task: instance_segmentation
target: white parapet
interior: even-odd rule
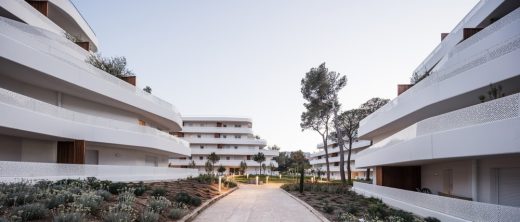
[[[198,169],[175,168],[140,166],[127,166],[105,165],[68,164],[48,163],[24,162],[0,161],[0,182],[15,182],[25,180],[31,181],[34,180],[51,180],[51,181],[63,179],[83,179],[89,177],[95,177],[102,180],[121,181],[146,181],[169,180],[175,180],[199,176]]]
[[[520,208],[465,200],[411,191],[376,185],[364,183],[354,182],[353,190],[363,195],[379,198],[387,204],[416,214],[425,217],[431,216],[444,221],[493,221],[497,222],[512,221],[517,221],[520,216]]]

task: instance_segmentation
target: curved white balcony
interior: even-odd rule
[[[239,167],[241,162],[245,161],[248,167],[260,167],[259,163],[252,160],[221,160],[214,164],[214,166],[221,166],[219,165],[226,166]],[[187,159],[185,160],[175,159],[170,159],[170,164],[174,166],[186,166],[193,162],[192,161]],[[194,161],[196,166],[205,166],[207,160],[192,160]],[[265,166],[269,166],[272,163],[276,168],[278,165],[276,161],[266,161],[262,163],[267,165]]]
[[[28,133],[32,135],[41,137],[43,135],[53,138],[60,138],[82,140],[107,144],[128,146],[128,148],[141,149],[152,151],[158,151],[170,156],[177,155],[189,156],[191,151],[187,142],[163,132],[153,128],[116,120],[89,115],[69,110],[0,88],[0,110],[2,114],[2,118],[0,118],[0,129],[9,131],[12,134]]]
[[[365,167],[439,159],[478,156],[520,153],[520,117],[520,93],[508,96],[429,118],[412,125],[360,152],[356,158],[356,164],[360,167]]]
[[[217,116],[213,117],[197,116],[184,116],[183,119],[184,121],[193,122],[224,122],[243,123],[252,123],[252,119],[247,117],[235,117]]]
[[[78,52],[79,46],[60,36],[46,30],[33,27],[8,19],[0,18],[0,60],[4,74],[24,82],[46,88],[53,89],[58,87],[65,93],[86,99],[113,106],[143,115],[165,128],[175,131],[180,131],[182,123],[180,114],[171,104],[160,99],[107,73],[100,70],[85,62],[85,58]]]
[[[266,145],[266,141],[262,139],[246,138],[239,139],[229,138],[203,138],[185,137],[184,139],[191,143],[192,144],[213,144],[234,145],[255,145],[264,146]]]
[[[241,134],[245,134],[252,135],[253,133],[252,128],[244,127],[202,127],[184,126],[182,130],[183,133],[220,133]]]
[[[273,150],[267,150],[255,148],[248,149],[244,148],[240,148],[236,149],[230,148],[217,149],[209,148],[202,149],[196,148],[192,148],[191,152],[193,156],[194,155],[208,155],[214,152],[218,155],[255,155],[261,152],[266,156],[278,156],[279,151]]]
[[[312,165],[317,164],[324,164],[326,163],[326,159],[324,157],[320,159],[314,159],[310,160],[310,164]],[[337,162],[340,162],[340,156],[335,156],[337,157],[329,157],[329,164]],[[351,161],[354,161],[356,156],[356,154],[352,153],[351,156]],[[347,161],[347,158],[348,154],[344,154],[344,161]]]
[[[75,6],[70,0],[49,0],[47,1],[52,4],[49,5],[49,18],[58,24],[70,34],[83,40],[92,43],[92,51],[96,52],[99,44],[96,35],[92,29]]]
[[[367,140],[360,140],[352,144],[352,150],[363,148],[367,147],[371,145],[371,141]],[[339,153],[339,147],[329,147],[328,149],[328,153],[330,154],[335,153]],[[311,154],[311,157],[315,157],[323,155],[325,155],[325,151],[323,150],[316,152]],[[348,149],[348,144],[344,145],[346,146],[344,150],[345,152],[346,153]],[[323,145],[322,143],[317,145],[319,146],[317,147],[321,147],[321,149],[323,149]]]
[[[457,45],[445,56],[443,64],[429,76],[378,110],[361,121],[358,133],[361,138],[371,138],[375,136],[401,129],[423,119],[478,103],[480,95],[486,93],[490,83],[495,83],[508,80],[502,84],[504,90],[517,89],[520,66],[518,62],[520,55],[520,15],[520,8],[516,10],[464,41]]]

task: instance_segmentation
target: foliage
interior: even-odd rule
[[[112,194],[109,192],[105,190],[97,190],[96,193],[97,195],[102,197],[104,201],[108,201],[112,198]]]
[[[360,106],[360,109],[364,110],[365,117],[366,116],[367,116],[374,112],[385,105],[391,100],[387,99],[383,99],[378,97],[375,97],[368,100]]]
[[[214,166],[209,159],[207,162],[206,160],[205,167],[205,171],[208,173],[212,173],[214,168]]]
[[[134,74],[132,71],[127,68],[127,62],[125,57],[103,57],[101,54],[97,53],[99,54],[95,54],[91,55],[87,60],[87,63],[89,63],[95,67],[100,69],[114,76],[119,77],[133,76]]]
[[[136,196],[140,196],[144,194],[149,188],[147,186],[146,187],[142,181],[140,182],[135,186],[132,186],[133,190],[134,188],[134,193]]]
[[[147,87],[143,88],[143,92],[144,91],[150,94],[152,93],[152,88],[149,86],[145,86]]]
[[[266,159],[265,155],[261,152],[258,152],[260,153],[254,155],[253,158],[254,161],[260,164],[258,165],[261,167],[261,165]],[[260,174],[263,174],[261,173],[262,169],[262,167],[261,169],[260,167]]]
[[[54,217],[53,221],[56,222],[81,222],[86,221],[85,218],[84,214],[78,212],[74,212],[70,213],[60,213]]]
[[[428,222],[442,222],[438,219],[433,217],[427,217],[423,219],[425,220],[423,221]]]
[[[34,203],[30,204],[24,205],[17,207],[13,210],[14,214],[12,218],[15,222],[17,219],[21,219],[23,221],[33,220],[38,219],[42,219],[46,217],[48,213],[48,209],[45,208],[42,204],[38,203]]]
[[[176,220],[181,219],[185,214],[186,216],[186,211],[184,209],[174,208],[173,209],[172,208],[168,214],[168,217],[171,219]]]
[[[199,206],[201,203],[202,202],[200,198],[198,197],[193,197],[188,194],[189,193],[184,192],[180,192],[175,195],[174,200],[175,201],[180,203],[187,204],[194,206]]]
[[[329,214],[332,214],[334,211],[335,210],[333,206],[329,205],[328,201],[327,203],[326,201],[323,207],[323,211]]]
[[[215,154],[217,153],[213,152],[208,156],[208,159],[213,165],[219,161],[220,159],[221,158],[217,155]]]
[[[425,78],[429,75],[429,72],[427,72],[423,74],[422,75],[417,72],[414,72],[410,78],[410,84],[416,84],[423,80]]]
[[[49,209],[52,209],[57,207],[61,205],[65,205],[66,204],[74,201],[74,197],[72,193],[66,190],[57,190],[57,191],[51,194],[49,199],[46,199],[44,202],[45,206]]]
[[[328,149],[327,144],[329,137],[331,120],[336,110],[335,108],[338,104],[337,99],[338,92],[346,85],[347,81],[346,76],[342,76],[334,71],[329,71],[326,67],[324,62],[317,68],[311,68],[311,70],[305,74],[305,78],[301,80],[301,92],[306,102],[304,104],[305,110],[301,115],[301,121],[300,125],[303,131],[310,129],[317,132],[322,138],[326,155],[326,162],[328,165]],[[330,180],[330,172],[327,164],[327,179]]]
[[[220,172],[218,173],[223,174],[226,170],[226,168],[221,165],[220,165],[217,170],[217,172]]]
[[[127,188],[127,184],[122,182],[118,182],[114,183],[110,183],[108,186],[108,191],[113,194],[118,194],[123,190]]]
[[[155,212],[156,211],[145,210],[141,215],[140,220],[138,221],[143,222],[155,222],[159,221],[160,217],[159,213]]]
[[[188,164],[188,168],[196,168],[196,164],[194,160],[193,160]]]
[[[278,166],[277,170],[280,172],[286,172],[288,169],[292,164],[292,160],[290,157],[290,153],[292,152],[279,152],[279,156],[272,158],[277,162]]]
[[[171,202],[163,196],[158,196],[160,197],[151,197],[149,200],[149,208],[154,212],[160,213],[167,208],[171,206]]]
[[[274,150],[279,151],[280,149],[280,147],[275,144],[275,146],[274,144],[271,148],[270,146],[270,150]]]
[[[373,203],[368,206],[368,211],[367,209],[368,215],[371,219],[383,219],[387,217],[388,215],[388,213],[386,209],[387,208],[385,204],[381,203]]]
[[[118,196],[118,200],[119,204],[128,205],[132,205],[135,199],[135,195],[133,189],[124,189]]]
[[[200,174],[196,179],[198,182],[206,184],[213,184],[215,179],[216,178],[211,175],[207,174]]]
[[[100,209],[100,205],[103,200],[103,197],[96,195],[95,192],[86,192],[76,197],[74,201],[74,204],[77,208],[84,209],[88,212],[96,212]]]
[[[240,169],[243,175],[245,173],[248,167],[246,162],[245,161],[241,161],[240,164]]]
[[[157,187],[152,190],[152,194],[150,195],[158,197],[161,196],[166,196],[167,192],[167,190],[165,188],[161,187]]]

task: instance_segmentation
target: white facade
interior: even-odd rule
[[[357,168],[355,162],[357,154],[371,145],[371,142],[367,140],[358,140],[360,141],[355,141],[352,145],[350,164],[351,171],[351,175],[352,179],[365,179],[367,170],[363,168]],[[335,142],[329,141],[327,145],[328,149],[330,177],[333,180],[337,180],[341,179],[340,169],[339,164],[340,163],[339,148],[338,144]],[[323,143],[319,143],[317,147],[319,151],[311,153],[309,160],[311,165],[315,172],[315,173],[319,171],[323,173],[322,177],[326,177],[326,163],[325,152]],[[345,174],[347,173],[348,142],[344,150]],[[371,170],[370,177],[372,174]]]
[[[266,158],[264,163],[266,167],[265,173],[269,174],[273,173],[270,166],[277,167],[277,163],[272,159],[279,155],[277,150],[266,149],[266,140],[256,138],[253,133],[252,128],[252,120],[248,118],[230,117],[183,117],[183,131],[176,134],[190,143],[192,156],[187,158],[183,157],[175,158],[170,160],[170,165],[176,167],[181,167],[186,168],[195,163],[195,167],[202,173],[206,173],[205,165],[208,160],[208,156],[212,153],[216,154],[220,157],[220,161],[214,164],[215,172],[220,165],[226,168],[226,173],[236,174],[240,173],[240,163],[245,162],[247,166],[246,174],[256,174],[260,173],[260,163],[253,161],[253,156],[261,152]]]
[[[421,74],[428,70],[429,75],[421,81],[363,120],[360,125],[359,138],[372,140],[374,145],[356,155],[356,166],[362,168],[375,168],[374,185],[355,184],[353,189],[366,195],[379,197],[389,204],[409,210],[423,216],[434,216],[446,221],[515,221],[520,215],[520,64],[520,2],[511,0],[496,1],[481,1],[469,13],[419,66],[416,71]],[[420,200],[423,194],[417,193],[418,189],[431,192],[431,204]],[[488,91],[498,90],[498,96],[489,96]],[[448,203],[453,210],[439,206]]]
[[[97,38],[88,24],[69,0],[27,1],[0,0],[0,123],[0,165],[10,167],[0,167],[0,181],[10,181],[18,178],[35,179],[49,179],[67,177],[76,177],[99,176],[107,178],[124,171],[127,176],[119,176],[119,180],[175,179],[188,175],[197,175],[197,171],[172,169],[167,168],[169,158],[191,155],[188,142],[173,136],[169,132],[182,130],[181,114],[169,103],[143,91],[139,88],[92,66],[85,61],[98,47]],[[29,173],[23,171],[28,170],[38,172],[37,168],[48,169],[47,173]],[[103,169],[104,174],[94,172]],[[11,171],[17,167],[20,171]],[[153,176],[159,172],[161,176]]]

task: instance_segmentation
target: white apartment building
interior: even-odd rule
[[[520,28],[520,1],[512,0],[482,1],[478,3],[449,34],[443,34],[441,42],[414,72],[430,74],[384,106],[360,122],[359,138],[373,140],[373,145],[356,155],[356,168],[375,167],[374,184],[354,183],[354,190],[361,193],[382,198],[386,203],[425,216],[433,216],[444,221],[517,221],[520,216]],[[487,91],[496,91],[499,96],[490,96]]]
[[[178,111],[169,103],[141,90],[135,86],[135,77],[129,77],[124,81],[92,66],[85,61],[92,53],[97,51],[99,43],[92,29],[69,0],[48,0],[38,1],[0,0],[0,181],[12,181],[22,179],[45,179],[80,178],[93,176],[104,179],[130,181],[141,180],[173,179],[197,175],[196,171],[188,169],[168,169],[168,158],[191,155],[188,142],[173,136],[167,132],[182,130],[182,120]]]
[[[358,153],[363,150],[367,148],[371,145],[371,142],[367,140],[358,140],[360,141],[355,141],[352,145],[350,165],[351,169],[351,179],[366,179],[366,169],[356,168],[355,161]],[[339,147],[337,143],[330,140],[327,145],[328,149],[330,177],[333,180],[341,180],[340,167],[340,162]],[[323,143],[317,144],[318,151],[311,154],[309,160],[311,165],[315,172],[318,172],[318,170],[323,173],[322,177],[326,178],[326,165],[325,152]],[[345,174],[347,174],[348,145],[347,143],[344,150]],[[373,175],[372,170],[369,176]]]
[[[278,155],[279,151],[266,149],[266,141],[258,138],[253,134],[252,127],[253,124],[251,118],[229,117],[183,117],[184,124],[182,132],[177,133],[178,136],[190,142],[192,157],[182,157],[169,160],[172,167],[187,167],[194,162],[196,167],[200,173],[206,173],[205,165],[208,160],[208,156],[213,152],[220,157],[220,161],[215,164],[215,172],[220,165],[226,168],[226,174],[240,174],[240,164],[243,160],[247,166],[246,174],[256,174],[260,173],[260,163],[253,161],[253,156],[261,152],[265,155],[266,174],[275,173],[271,171],[270,166],[277,167],[277,163],[272,159]]]

